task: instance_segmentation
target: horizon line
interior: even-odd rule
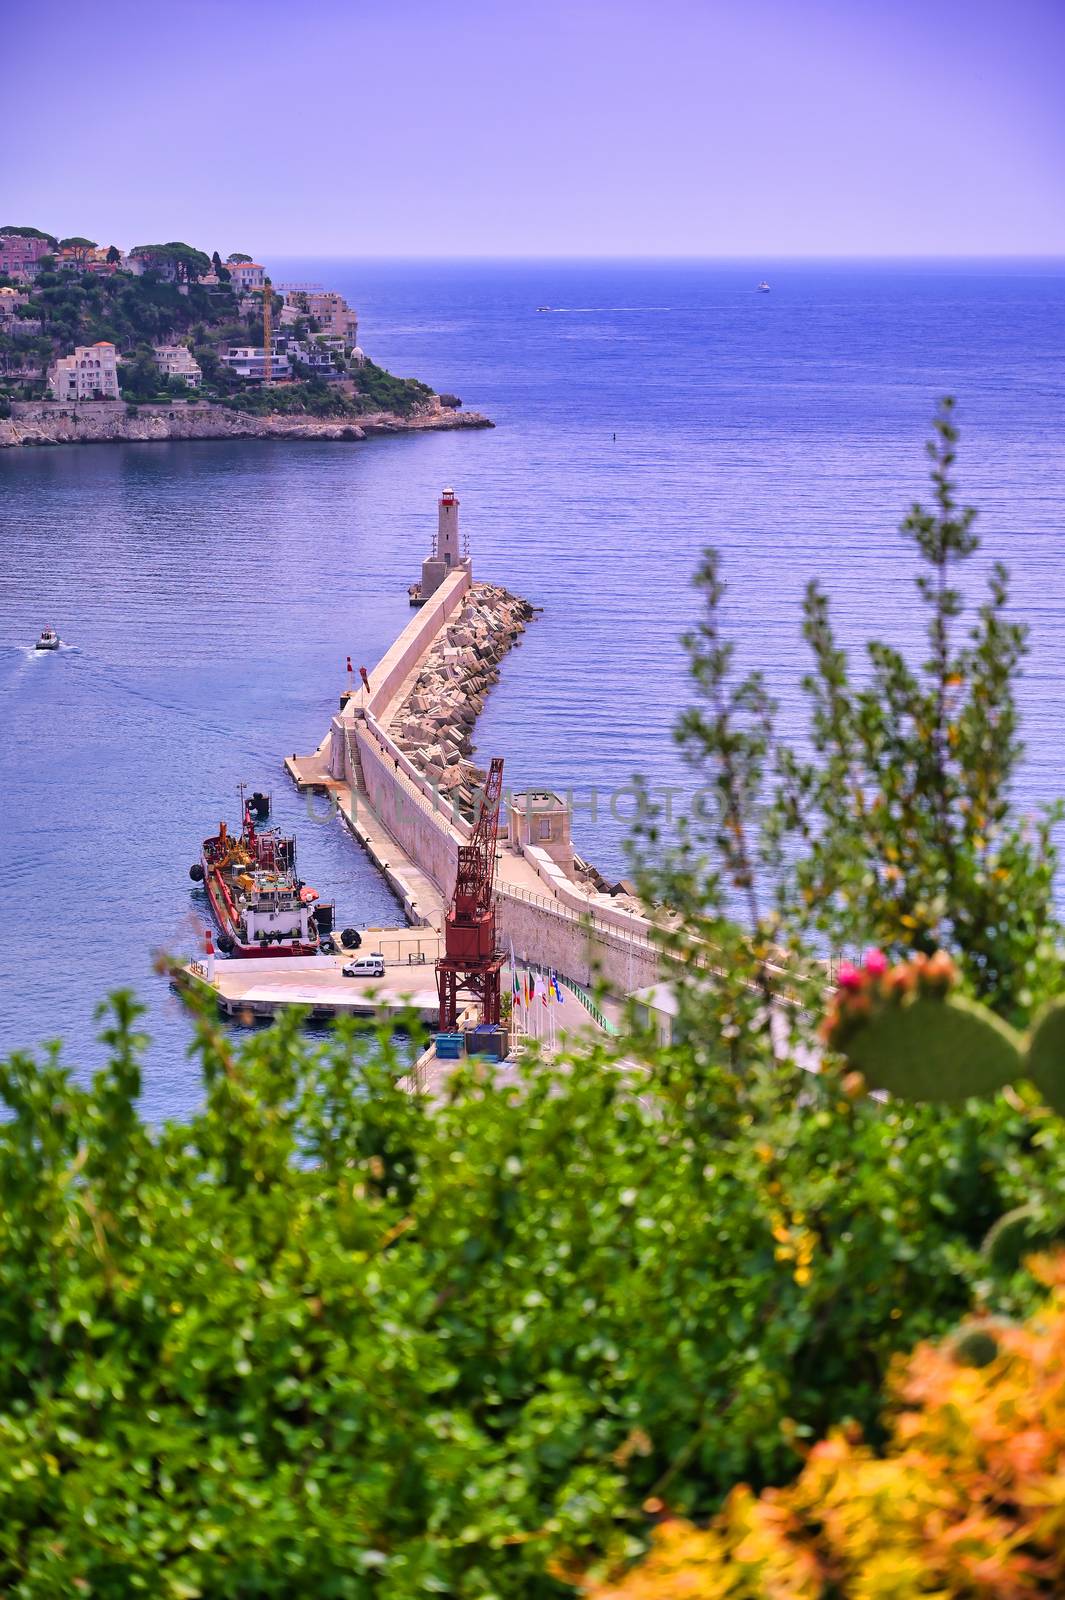
[[[519,253],[515,252],[470,254],[391,251],[346,251],[259,247],[259,253],[334,260],[418,260],[475,262],[479,261],[608,262],[612,261],[749,263],[753,261],[776,262],[835,262],[839,261],[898,262],[964,261],[977,262],[1065,262],[1065,250],[1034,252],[855,252],[821,253],[804,252],[775,254],[752,252],[721,254],[691,253],[663,254],[629,253]]]

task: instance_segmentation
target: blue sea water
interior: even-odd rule
[[[179,1112],[200,1095],[184,1018],[151,964],[154,950],[193,950],[203,919],[186,875],[201,837],[235,812],[238,782],[272,789],[278,816],[297,830],[303,874],[337,901],[345,921],[372,923],[396,917],[392,896],[339,826],[312,819],[279,770],[283,754],[316,745],[341,687],[345,654],[369,666],[410,617],[405,593],[429,544],[440,487],[456,486],[478,573],[507,583],[543,608],[494,689],[477,733],[482,755],[504,754],[508,782],[575,790],[578,847],[605,870],[622,871],[631,773],[691,788],[671,742],[671,725],[689,693],[679,635],[696,613],[690,574],[706,544],[722,550],[731,587],[727,608],[741,663],[762,666],[780,699],[783,730],[799,729],[803,652],[796,629],[803,584],[818,574],[833,595],[842,637],[855,646],[872,631],[919,649],[909,552],[894,530],[927,478],[922,446],[937,395],[956,394],[963,437],[959,474],[965,496],[981,508],[978,572],[999,557],[1011,566],[1015,607],[1034,630],[1023,694],[1028,749],[1020,799],[1032,808],[1065,791],[1060,757],[1065,689],[1060,643],[1065,615],[1065,263],[403,263],[295,260],[269,263],[275,280],[317,281],[342,290],[359,310],[362,344],[382,365],[452,391],[496,420],[497,429],[337,444],[234,442],[0,451],[0,670],[3,938],[0,948],[0,1044],[11,1049],[61,1035],[80,1073],[100,1062],[92,1007],[111,987],[131,985],[149,1002],[148,1114]],[[54,624],[72,648],[42,658],[28,648],[43,624]]]

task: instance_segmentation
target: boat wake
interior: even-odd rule
[[[20,656],[26,661],[33,661],[45,659],[53,655],[64,653],[80,653],[80,646],[61,642],[57,649],[38,650],[34,644],[27,645],[19,643],[0,645],[0,649],[9,650],[12,654]]]

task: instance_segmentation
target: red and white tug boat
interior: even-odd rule
[[[318,894],[297,876],[295,842],[275,828],[257,829],[256,822],[269,814],[269,800],[257,792],[245,803],[242,791],[243,825],[239,836],[232,835],[223,820],[217,834],[204,840],[199,861],[190,868],[190,878],[204,885],[219,931],[218,946],[221,953],[243,958],[302,956],[318,954],[320,946],[319,910],[327,913],[325,931],[330,931],[332,906],[318,908]]]

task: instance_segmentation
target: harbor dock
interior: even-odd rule
[[[188,980],[211,990],[221,1011],[230,1018],[250,1024],[290,1007],[306,1007],[311,1020],[330,1020],[342,1016],[384,1018],[412,1011],[430,1027],[436,1019],[437,1001],[434,965],[437,953],[424,941],[405,950],[395,936],[407,930],[390,930],[377,941],[378,930],[365,930],[363,952],[381,950],[386,957],[384,978],[350,978],[343,975],[343,967],[356,958],[353,952],[305,957],[198,961],[185,968]]]

